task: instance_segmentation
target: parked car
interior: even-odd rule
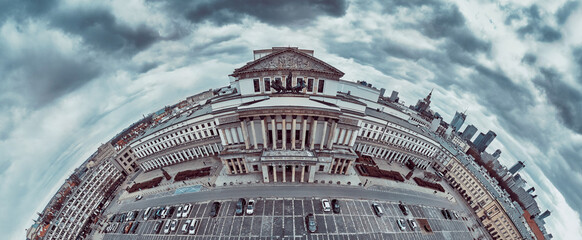
[[[164,234],[169,234],[170,230],[170,225],[171,221],[168,220],[164,226]]]
[[[153,231],[154,229],[154,233],[158,234],[160,232],[161,228],[162,224],[163,226],[163,221],[158,221],[154,224]]]
[[[402,204],[399,204],[399,207],[402,212],[404,215],[408,215],[410,212],[411,211],[407,208],[408,207]]]
[[[405,231],[406,229],[405,223],[403,219],[399,219],[398,218],[397,223],[401,231]]]
[[[450,219],[452,219],[452,217],[449,210],[445,209],[446,215],[447,213],[447,218]]]
[[[171,220],[170,228],[171,232],[172,232],[176,231],[177,225],[178,224],[177,219],[172,219],[174,220]]]
[[[174,213],[176,208],[174,206],[170,206],[168,212],[167,217],[171,218],[173,216],[173,212]]]
[[[186,220],[184,224],[182,225],[181,232],[183,234],[188,234],[188,230],[190,229],[188,229],[192,220],[191,219],[187,219],[189,220]]]
[[[417,227],[417,225],[414,219],[408,219],[408,222],[410,226],[412,231],[414,231]]]
[[[197,219],[193,219],[191,223],[190,224],[188,234],[192,234],[190,235],[196,234],[198,227],[200,221]]]
[[[137,201],[141,200],[143,197],[142,195],[137,195],[135,199]]]
[[[245,199],[243,198],[239,198],[236,204],[235,213],[235,215],[243,215],[244,211],[245,203]]]
[[[161,213],[161,218],[164,219],[168,217],[168,213],[170,208],[169,206],[165,208],[164,208]]]
[[[129,233],[134,234],[136,231],[139,225],[139,222],[136,221],[136,223],[135,221],[130,229]]]
[[[372,207],[375,213],[378,217],[381,217],[383,215],[383,211],[382,207],[378,204],[376,203],[372,203]]]
[[[336,199],[332,199],[331,203],[333,212],[336,213],[340,213],[340,207],[339,200]]]
[[[192,208],[192,204],[188,204],[184,205],[184,206],[182,210],[182,216],[183,218],[187,218],[189,215]]]
[[[448,219],[447,215],[447,211],[446,213],[444,209],[441,209],[441,213],[443,216],[444,217],[446,218],[444,219]]]
[[[255,201],[252,199],[251,198],[248,202],[246,212],[247,215],[252,215],[254,212]]]
[[[306,224],[308,231],[312,233],[317,231],[317,224],[314,215],[311,213],[309,213],[306,217]]]
[[[218,213],[220,207],[220,203],[218,202],[213,202],[212,207],[211,205],[210,215],[211,217],[215,217],[219,214]]]
[[[180,205],[177,210],[176,218],[177,216],[177,218],[181,218],[182,216],[182,210],[183,206],[181,205]]]
[[[122,233],[127,234],[131,228],[133,224],[133,222],[128,222],[130,223],[127,223],[124,229],[124,232]]]
[[[153,208],[149,207],[144,211],[143,216],[143,220],[148,220],[150,216],[152,213],[152,209]]]
[[[324,212],[328,212],[331,211],[331,205],[329,200],[327,199],[322,199],[321,201],[323,210]]]

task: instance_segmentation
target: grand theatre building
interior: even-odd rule
[[[360,154],[368,155],[391,162],[404,163],[412,160],[422,170],[432,165],[441,165],[452,156],[418,118],[413,111],[391,104],[383,97],[384,89],[377,89],[365,83],[342,80],[343,72],[321,60],[314,57],[314,51],[295,48],[274,48],[254,51],[254,60],[235,70],[230,76],[230,85],[212,91],[204,92],[188,98],[187,106],[163,121],[157,122],[129,144],[142,171],[150,171],[174,164],[210,158],[220,161],[229,175],[261,173],[265,182],[313,182],[315,174],[347,174]]]

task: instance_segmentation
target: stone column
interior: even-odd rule
[[[277,166],[273,165],[273,175],[274,181],[272,182],[277,182],[277,176],[276,171],[277,173],[276,169],[277,171]]]
[[[343,143],[341,144],[346,145],[348,145],[351,139],[351,135],[353,134],[353,130],[346,129],[346,132]]]
[[[317,117],[314,117],[313,119],[311,128],[312,128],[311,132],[310,145],[310,150],[313,150],[314,148],[315,139],[317,126]]]
[[[236,128],[234,127],[229,129],[231,133],[232,139],[233,137],[233,142],[236,143],[240,143],[240,140],[238,138],[238,133]]]
[[[242,169],[241,163],[240,162],[240,158],[236,158],[237,164],[239,168],[239,173],[244,173]]]
[[[321,136],[320,149],[321,150],[323,150],[326,140],[326,135],[328,121],[327,123],[327,117],[323,123],[323,131]]]
[[[295,182],[295,171],[296,167],[295,166],[297,165],[292,165],[292,180],[290,181]]]
[[[337,159],[333,158],[330,165],[328,172],[330,174],[331,174],[334,168],[334,167],[336,160]]]
[[[226,167],[229,174],[232,174],[232,172],[227,160],[223,159],[222,158],[223,165]]]
[[[335,174],[339,173],[337,172],[338,168],[342,165],[342,160],[344,159],[338,159],[338,160],[333,171],[334,175]]]
[[[231,139],[229,139],[229,137],[225,130],[226,129],[220,129],[220,130],[224,136],[225,142],[226,143],[225,146],[231,144]]]
[[[245,145],[245,149],[249,149],[250,147],[250,142],[246,126],[246,120],[242,119],[241,124],[241,132],[242,130]]]
[[[332,125],[329,136],[328,145],[328,149],[332,149],[333,145],[333,141],[335,137],[336,134],[335,131],[337,127],[337,121],[334,121],[332,124]]]
[[[287,133],[286,132],[286,116],[284,115],[282,115],[282,149],[285,150],[286,150],[287,139],[286,138]]]
[[[272,148],[274,151],[277,147],[277,131],[275,119],[275,116],[271,116],[272,134],[272,140],[273,138],[272,146],[273,144]]]
[[[304,182],[305,168],[307,166],[301,165],[301,170],[302,168],[301,172],[302,170],[301,175],[300,182]]]
[[[338,136],[337,144],[340,145],[342,144],[346,133],[346,129],[342,128],[340,128]]]
[[[219,133],[221,140],[221,144],[225,146],[229,144],[228,143],[224,129],[219,129]]]
[[[345,174],[346,176],[351,166],[354,161],[355,160],[347,160],[348,162],[348,164],[346,168],[345,169],[344,175]]]
[[[283,178],[282,182],[286,182],[286,165],[283,165],[283,173],[282,180]]]
[[[254,120],[251,116],[250,121],[251,119],[251,130],[252,136],[254,147],[254,149],[258,149],[258,145],[256,137],[256,133],[255,128]]]
[[[268,167],[267,165],[263,165],[261,166],[262,170],[263,182],[267,183],[271,181],[269,181],[268,171]]]
[[[293,115],[292,118],[292,126],[291,131],[292,129],[291,136],[291,149],[294,150],[295,150],[296,133],[296,115]]]
[[[302,127],[301,132],[302,130],[301,141],[301,149],[304,150],[305,150],[305,143],[307,122],[306,116],[303,116]]]
[[[268,149],[268,144],[269,146],[267,135],[267,130],[265,121],[266,121],[264,116],[261,116],[261,120],[260,118],[262,131],[263,143],[263,149]]]

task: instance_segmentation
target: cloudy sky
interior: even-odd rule
[[[345,80],[365,80],[390,91],[396,90],[407,104],[413,104],[434,88],[432,108],[450,121],[455,112],[467,109],[467,123],[476,125],[483,132],[494,130],[498,136],[487,151],[502,149],[502,162],[510,166],[520,159],[527,164],[524,173],[529,185],[536,187],[541,208],[553,211],[546,226],[556,239],[575,239],[582,235],[581,215],[582,203],[582,47],[582,5],[575,1],[471,1],[410,0],[372,1],[193,1],[64,1],[20,1],[0,0],[0,193],[0,232],[12,239],[23,239],[24,233],[66,177],[102,144],[142,116],[200,91],[228,85],[228,73],[252,60],[252,50],[284,45],[316,50],[314,55],[345,72]]]

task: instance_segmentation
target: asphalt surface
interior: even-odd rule
[[[218,188],[210,191],[153,197],[139,201],[122,203],[108,208],[109,213],[117,213],[132,210],[141,211],[136,221],[140,223],[135,234],[123,234],[124,222],[112,233],[106,233],[103,238],[107,240],[126,239],[274,239],[448,239],[472,239],[468,221],[461,219],[445,219],[440,212],[441,208],[454,209],[461,216],[469,216],[456,203],[428,194],[401,189],[367,190],[360,187],[351,187],[313,184],[291,186],[285,185],[237,186],[226,188]],[[177,205],[183,203],[192,203],[194,207],[187,218],[176,218],[175,214],[171,218],[163,219],[164,224],[170,219],[179,219],[178,230],[169,234],[154,234],[153,229],[154,223],[159,220],[143,220],[142,216],[144,208]],[[234,216],[235,201],[240,197],[256,199],[256,209],[253,215]],[[408,224],[406,230],[401,231],[397,224],[397,219],[426,219],[431,227],[432,233],[418,227],[413,231]],[[324,212],[321,205],[321,198],[340,199],[341,213]],[[187,219],[198,219],[200,223],[197,233],[193,235],[183,235],[179,230]],[[318,228],[317,232],[308,234],[305,224],[305,216],[309,213],[314,213]],[[213,201],[222,202],[218,216],[214,218],[209,216],[210,206]],[[380,203],[386,213],[380,217],[375,215],[371,207],[372,202]],[[398,201],[404,202],[411,211],[410,215],[404,216],[398,207]]]
[[[128,200],[120,204],[114,203],[108,208],[106,213],[113,213],[127,211],[134,209],[144,209],[151,206],[170,205],[174,205],[187,202],[199,202],[208,201],[216,199],[236,199],[242,197],[246,198],[267,197],[289,198],[298,197],[324,197],[333,196],[337,198],[364,199],[378,200],[398,202],[399,201],[412,204],[419,204],[438,207],[443,207],[455,209],[461,209],[458,204],[451,202],[444,198],[429,194],[403,189],[381,189],[383,190],[372,189],[368,190],[357,186],[352,187],[329,184],[320,184],[274,185],[264,184],[262,185],[242,185],[230,187],[222,187],[200,192],[175,195],[152,196],[146,197],[142,200],[138,201]]]

